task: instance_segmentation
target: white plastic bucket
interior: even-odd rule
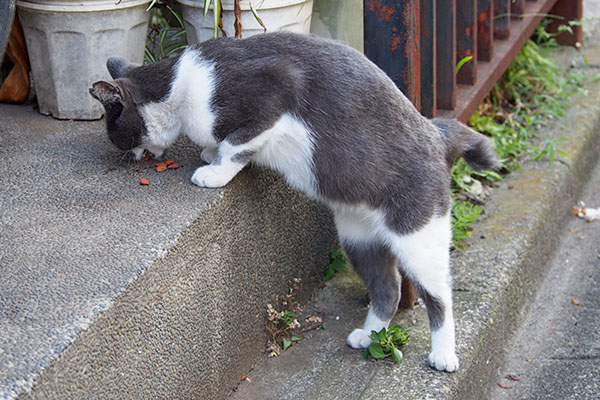
[[[279,31],[284,30],[299,33],[309,33],[312,14],[313,0],[253,0],[252,4],[266,27],[268,31]],[[214,37],[214,21],[212,7],[205,17],[203,8],[204,0],[177,0],[181,5],[183,18],[186,25],[187,37],[190,44],[200,42]],[[263,28],[252,14],[248,0],[242,0],[240,3],[242,23],[242,38],[265,32]],[[222,0],[222,11],[223,29],[228,37],[233,37],[235,33],[234,24],[234,0]]]

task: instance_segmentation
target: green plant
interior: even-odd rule
[[[482,210],[481,206],[470,203],[470,202],[463,201],[461,202],[454,202],[452,209],[451,223],[453,234],[453,240],[455,246],[464,250],[464,247],[459,242],[464,239],[465,239],[471,235],[472,231],[470,227],[478,218]]]
[[[552,121],[560,118],[564,115],[568,98],[580,92],[584,77],[584,73],[554,63],[552,58],[556,50],[560,48],[555,39],[557,34],[547,32],[546,26],[551,21],[547,20],[539,26],[531,40],[526,43],[489,94],[469,120],[469,125],[478,131],[488,135],[493,139],[501,159],[501,172],[508,173],[518,169],[524,155],[533,160],[539,160],[547,157],[553,163],[557,154],[568,155],[557,146],[565,139],[551,139],[538,137],[540,131]],[[502,175],[493,171],[475,172],[460,158],[451,168],[453,186],[452,190],[454,199],[453,214],[454,244],[468,236],[469,222],[474,222],[481,211],[463,204],[462,200],[481,201],[482,187],[502,179]],[[572,24],[561,29],[568,31]]]
[[[366,360],[370,356],[378,360],[391,356],[396,363],[401,363],[403,356],[400,347],[404,346],[410,338],[409,334],[410,330],[399,325],[395,325],[388,329],[384,328],[378,332],[372,331],[370,335],[372,342],[364,351],[363,355]]]
[[[303,337],[299,336],[293,336],[290,338],[283,338],[282,341],[283,346],[282,347],[283,351],[286,351],[291,345],[296,343],[303,339]]]
[[[211,5],[213,9],[214,27],[214,37],[219,37],[219,29],[222,25],[221,15],[222,13],[222,4],[221,0],[204,0],[203,11],[204,9],[204,16],[207,15]],[[241,11],[240,0],[234,0],[234,9],[235,19],[234,23],[235,33],[235,37],[241,37]],[[257,11],[251,1],[249,1],[249,7],[254,17],[266,32],[266,27],[259,16]]]
[[[342,249],[337,249],[330,253],[330,262],[326,268],[324,276],[325,281],[332,279],[336,272],[344,271],[347,263],[347,259],[345,254]]]
[[[555,153],[559,153],[568,158],[568,154],[562,150],[556,147],[556,143],[563,142],[569,140],[566,138],[560,138],[555,140],[549,139],[544,139],[544,146],[540,151],[540,147],[536,146],[533,148],[538,151],[537,155],[534,155],[532,159],[536,161],[545,157],[548,156],[551,163],[554,163],[555,159]]]
[[[150,27],[148,31],[144,59],[144,63],[151,63],[179,54],[187,45],[185,25],[182,16],[172,8],[167,0],[154,0],[149,6],[147,11],[151,12],[151,18]]]
[[[455,70],[455,74],[457,74],[464,65],[465,64],[473,59],[473,56],[467,56],[458,61]]]
[[[284,324],[285,328],[291,325],[297,318],[297,314],[294,312],[287,310],[286,310],[282,312],[282,313],[278,318],[280,322]]]

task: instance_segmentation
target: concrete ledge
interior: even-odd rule
[[[159,173],[142,164],[121,160],[106,138],[102,122],[57,121],[40,115],[29,107],[1,105],[0,156],[9,168],[0,178],[2,209],[0,216],[2,243],[0,250],[0,398],[72,399],[77,398],[219,398],[229,391],[239,376],[265,349],[266,304],[287,293],[292,278],[301,278],[304,299],[321,277],[336,239],[329,212],[288,189],[274,173],[256,169],[245,170],[225,190],[202,190],[188,181],[198,163],[200,150],[182,141],[168,154],[183,166],[178,170]],[[150,179],[150,186],[139,185],[141,176]]]
[[[346,334],[361,324],[367,310],[367,302],[362,285],[351,271],[337,276],[306,308],[306,314],[317,313],[325,318],[325,330],[306,333],[305,339],[275,360],[263,359],[246,374],[250,380],[240,382],[233,399],[416,399],[480,399],[485,397],[489,383],[536,288],[546,271],[547,263],[565,231],[565,220],[572,217],[571,209],[600,153],[600,85],[597,81],[587,87],[587,96],[574,97],[566,119],[539,134],[544,138],[569,138],[559,146],[569,154],[569,159],[551,164],[546,161],[525,163],[522,170],[508,177],[494,192],[486,207],[486,213],[476,225],[467,250],[454,252],[452,258],[458,349],[461,368],[457,373],[450,374],[437,372],[428,367],[426,359],[429,349],[429,332],[427,314],[422,304],[409,311],[399,313],[395,322],[416,330],[405,349],[403,363],[397,366],[388,360],[382,362],[364,361],[361,352],[348,348],[345,343]],[[592,49],[586,53],[591,65],[598,65],[599,49]]]

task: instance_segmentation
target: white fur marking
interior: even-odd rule
[[[282,174],[289,185],[311,197],[316,198],[316,180],[313,173],[314,167],[313,161],[314,143],[314,137],[306,125],[301,121],[286,113],[277,121],[273,127],[259,136],[267,135],[268,139],[258,150],[253,159],[257,164],[271,168]]]
[[[147,129],[147,134],[144,138],[144,145],[150,145],[164,149],[169,146],[175,141],[182,130],[187,134],[189,138],[200,146],[215,145],[216,141],[212,134],[216,117],[211,108],[211,100],[214,93],[215,79],[214,65],[202,59],[198,51],[189,49],[185,51],[178,62],[174,79],[168,96],[162,101],[144,105],[140,110]]]
[[[245,152],[254,152],[253,160],[260,164],[271,168],[281,173],[291,186],[309,195],[316,196],[316,186],[312,168],[313,137],[304,124],[288,114],[283,114],[273,127],[261,133],[246,143],[235,145],[229,143],[227,139],[218,144],[216,159],[218,163],[198,168],[192,178],[192,182],[203,187],[220,187],[226,185],[246,164],[234,161],[236,155]],[[213,146],[209,146],[202,152],[202,157],[208,159],[212,157]]]
[[[233,163],[229,163],[224,165],[208,165],[197,168],[191,179],[193,183],[200,187],[211,188],[217,188],[225,186],[243,167],[243,165]]]
[[[365,348],[369,346],[372,341],[370,337],[372,331],[379,332],[383,328],[388,328],[390,321],[380,320],[371,308],[370,308],[364,325],[362,329],[356,329],[348,336],[347,340],[347,344],[353,348],[357,349],[361,348]]]

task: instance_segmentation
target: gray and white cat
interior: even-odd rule
[[[455,331],[452,307],[451,277],[449,271],[450,219],[449,166],[460,155],[476,170],[493,168],[498,161],[490,140],[455,120],[427,119],[421,115],[383,72],[358,51],[335,41],[287,33],[271,33],[240,40],[228,38],[210,40],[188,48],[178,57],[143,66],[136,66],[121,58],[109,58],[107,65],[114,82],[95,82],[89,92],[105,106],[108,136],[122,150],[131,150],[138,160],[146,149],[159,158],[182,132],[204,149],[200,157],[209,164],[198,167],[190,180],[198,186],[210,188],[223,187],[250,161],[279,171],[290,186],[329,206],[333,212],[340,240],[354,268],[364,281],[372,303],[363,326],[350,333],[346,341],[352,348],[365,348],[371,343],[370,332],[388,326],[397,309],[400,296],[400,269],[415,284],[427,307],[431,329],[431,351],[428,364],[439,370],[457,371],[459,364],[455,351]]]

